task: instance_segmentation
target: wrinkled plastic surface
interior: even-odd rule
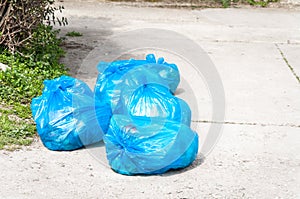
[[[122,114],[132,116],[156,117],[160,117],[162,121],[163,119],[170,120],[179,122],[184,124],[190,127],[191,121],[191,111],[188,105],[185,101],[174,96],[170,93],[169,89],[161,85],[157,84],[145,84],[136,89],[130,96],[122,90],[120,104],[116,107],[115,112],[117,114]]]
[[[66,76],[60,76],[62,77],[52,80],[44,80],[44,88],[42,96],[32,99],[31,108],[34,120],[36,123],[38,133],[44,145],[51,150],[73,150],[102,140],[103,136],[103,132],[107,131],[111,114],[109,104],[99,103],[95,106],[94,95],[90,88],[83,82],[74,78]],[[95,109],[98,111],[96,115]],[[97,121],[97,117],[100,122]]]
[[[146,60],[136,60],[132,59],[128,60],[117,61],[109,63],[103,62],[99,63],[98,68],[99,73],[95,87],[95,91],[96,101],[104,101],[110,104],[113,112],[114,113],[115,108],[118,104],[120,99],[121,92],[126,90],[129,96],[133,92],[139,87],[144,84],[154,83],[162,85],[169,89],[173,93],[174,93],[180,81],[180,77],[178,69],[175,64],[169,64],[165,62],[163,58],[155,59],[154,55],[150,54],[151,55],[147,55]]]
[[[167,121],[161,122],[159,120],[142,117],[134,117],[130,118],[123,115],[114,115],[111,119],[110,127],[107,133],[104,137],[104,141],[106,145],[106,151],[110,166],[117,172],[125,175],[146,174],[156,174],[163,173],[171,169],[177,169],[186,167],[192,163],[195,159],[198,151],[198,135],[187,126],[178,122],[172,121]]]

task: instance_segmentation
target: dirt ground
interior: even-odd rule
[[[55,152],[47,150],[38,139],[33,145],[13,152],[0,151],[0,198],[205,198],[300,198],[300,85],[295,76],[300,75],[300,63],[298,58],[300,50],[300,13],[298,9],[250,9],[246,8],[236,9],[170,9],[126,6],[96,1],[67,1],[61,2],[65,7],[64,15],[68,17],[69,25],[65,27],[55,27],[61,29],[61,36],[65,36],[64,47],[67,53],[62,62],[66,64],[74,76],[83,80],[93,87],[97,76],[96,64],[100,60],[108,61],[120,53],[123,45],[112,38],[117,33],[146,28],[163,28],[182,34],[201,46],[214,64],[220,75],[226,96],[226,119],[222,122],[223,128],[222,134],[212,151],[203,158],[199,157],[190,167],[179,171],[172,171],[162,175],[146,176],[123,176],[112,171],[107,164],[103,142],[85,149],[68,152]],[[208,132],[211,125],[217,122],[211,120],[212,102],[205,86],[199,86],[197,95],[199,112],[193,119],[198,131],[202,145],[205,140],[202,136]],[[65,34],[70,31],[78,31],[84,35],[81,37],[66,37]],[[142,57],[144,53],[128,54],[123,57],[137,56]],[[143,38],[135,38],[133,42],[142,42]],[[187,68],[181,68],[184,75]],[[184,91],[181,95],[185,98]],[[283,53],[279,54],[279,48]],[[183,92],[185,87],[181,85]]]

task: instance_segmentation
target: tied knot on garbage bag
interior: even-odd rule
[[[33,117],[36,123],[38,133],[45,146],[52,150],[72,150],[103,140],[106,148],[106,156],[112,169],[118,173],[127,175],[146,174],[156,174],[163,173],[171,169],[177,169],[189,166],[196,158],[198,151],[198,134],[190,128],[191,120],[191,109],[187,103],[174,95],[180,81],[179,69],[176,65],[165,62],[163,58],[156,59],[153,54],[148,54],[145,60],[120,60],[112,62],[100,62],[97,67],[99,72],[93,93],[85,83],[77,79],[65,76],[52,80],[46,80],[42,96],[33,99],[31,105]]]
[[[180,81],[180,75],[178,69],[176,65],[165,62],[163,58],[161,58],[156,61],[155,56],[151,54],[146,56],[146,60],[136,60],[132,59],[128,60],[122,60],[109,63],[107,62],[100,62],[97,67],[99,72],[96,84],[94,90],[97,101],[104,101],[110,104],[113,112],[115,108],[118,104],[120,100],[121,94],[126,92],[131,93],[139,87],[145,84],[154,83],[163,85],[170,90],[171,93],[175,93],[175,92]]]

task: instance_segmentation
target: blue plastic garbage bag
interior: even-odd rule
[[[41,96],[37,97],[32,100],[31,107],[33,118],[36,123],[38,133],[44,145],[51,150],[74,150],[99,141],[103,139],[103,134],[107,131],[111,115],[111,111],[109,105],[104,103],[99,103],[95,106],[94,95],[90,88],[83,82],[74,78],[66,76],[62,76],[53,80],[45,80],[43,93]],[[97,116],[99,121],[97,121]]]
[[[163,173],[171,169],[177,169],[186,167],[192,163],[195,159],[198,151],[198,135],[187,126],[178,122],[172,121],[166,121],[160,122],[160,120],[142,117],[132,117],[132,118],[122,115],[112,115],[110,126],[107,133],[104,137],[104,141],[106,146],[106,152],[109,163],[112,169],[117,172],[125,175],[146,174],[156,174]]]
[[[115,114],[122,114],[132,116],[157,117],[161,117],[161,119],[171,120],[179,122],[184,124],[190,127],[191,121],[191,111],[189,106],[185,101],[174,96],[170,93],[169,89],[161,85],[157,84],[145,84],[137,88],[131,95],[125,90],[121,90],[121,99],[115,110]]]
[[[141,85],[151,83],[155,83],[160,84],[166,87],[173,93],[174,93],[180,81],[180,77],[178,69],[175,64],[169,64],[165,62],[163,58],[156,60],[153,54],[146,55],[146,60],[133,60],[135,59],[117,61],[109,63],[104,62],[100,62],[98,66],[99,75],[98,76],[94,91],[95,91],[96,100],[101,102],[105,101],[110,104],[113,111],[119,102],[120,98],[120,94],[122,90],[127,90],[128,93],[132,92]]]

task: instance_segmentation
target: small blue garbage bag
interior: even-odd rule
[[[107,133],[104,137],[104,141],[106,146],[106,152],[109,163],[112,169],[117,172],[125,175],[148,174],[158,174],[163,173],[171,169],[177,169],[186,167],[192,163],[195,159],[198,151],[198,135],[187,126],[175,121],[162,121],[156,118],[134,117],[129,117],[122,115],[113,115],[111,121],[109,129]]]
[[[184,124],[189,127],[191,123],[191,111],[189,106],[185,101],[174,96],[170,93],[169,89],[159,84],[145,84],[134,90],[132,94],[127,92],[127,90],[121,90],[121,99],[115,110],[115,114],[122,114],[132,116],[155,117],[159,117],[163,119],[176,121]]]
[[[103,139],[103,134],[107,131],[111,115],[111,111],[109,105],[104,103],[97,103],[95,108],[94,95],[90,88],[83,82],[74,78],[66,76],[62,76],[53,80],[45,80],[43,93],[41,96],[37,97],[32,100],[31,107],[33,118],[36,123],[37,131],[44,145],[51,150],[74,150],[90,144],[95,143]]]
[[[119,102],[120,98],[120,94],[122,90],[126,90],[128,93],[132,92],[139,87],[144,84],[155,83],[160,84],[166,87],[173,93],[174,93],[180,81],[180,77],[178,69],[175,64],[170,64],[165,62],[163,58],[156,60],[153,54],[146,55],[146,60],[133,60],[135,59],[117,61],[109,63],[101,62],[99,63],[98,68],[99,73],[96,84],[94,89],[96,100],[101,102],[105,101],[111,105],[112,110],[113,114],[115,108]]]

